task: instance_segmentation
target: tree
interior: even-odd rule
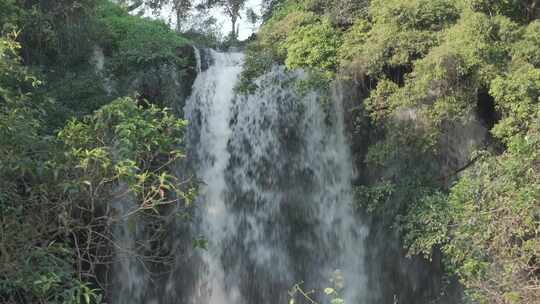
[[[171,5],[176,16],[176,30],[180,33],[182,26],[183,22],[185,21],[189,13],[193,6],[191,0],[146,0],[149,5],[155,9],[159,9],[165,5]]]
[[[248,22],[252,25],[252,29],[255,30],[258,22],[260,18],[260,17],[251,7],[246,10],[246,15]]]
[[[174,12],[176,16],[176,29],[180,32],[183,23],[186,19],[193,6],[192,0],[118,0],[118,3],[126,7],[130,12],[143,7],[151,10],[154,14],[158,14],[161,9],[166,5],[171,5]]]
[[[182,24],[186,19],[189,14],[189,13],[192,8],[192,4],[191,0],[172,0],[173,8],[176,14],[176,22],[177,20],[176,28],[179,33],[180,33]]]
[[[273,12],[277,11],[278,7],[286,2],[284,1],[286,0],[263,0],[262,3],[262,16],[261,16],[263,21],[266,21],[272,17]]]
[[[236,40],[238,36],[237,22],[240,17],[241,11],[245,7],[246,0],[206,0],[201,6],[208,8],[218,6],[222,7],[225,13],[230,19],[232,28],[230,36],[231,40]]]

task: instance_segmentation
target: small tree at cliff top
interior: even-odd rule
[[[201,7],[215,7],[217,6],[222,7],[226,15],[230,18],[232,27],[230,36],[231,40],[236,40],[238,36],[237,24],[238,18],[239,20],[241,14],[241,10],[245,7],[246,0],[205,0]]]
[[[130,12],[137,10],[141,8],[149,9],[155,14],[159,15],[160,11],[163,7],[167,5],[171,7],[174,14],[176,18],[176,27],[177,31],[180,31],[184,22],[185,22],[190,13],[190,12],[193,7],[193,0],[118,0],[118,3],[126,7]],[[141,11],[144,12],[144,9]]]

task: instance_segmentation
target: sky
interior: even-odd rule
[[[212,11],[212,13],[218,20],[218,22],[223,23],[222,27],[223,31],[222,33],[224,36],[229,34],[231,26],[229,18],[225,16],[221,8],[217,8]],[[248,38],[253,32],[253,26],[247,22],[245,15],[243,14],[241,19],[239,21],[239,40],[243,40]],[[259,16],[261,13],[261,0],[247,0],[246,4],[246,8],[251,7]]]
[[[216,7],[211,10],[210,13],[213,16],[218,20],[219,27],[222,31],[223,36],[227,36],[230,32],[231,26],[229,18],[223,12],[222,8]],[[249,23],[246,19],[244,10],[241,17],[238,22],[239,30],[239,40],[243,40],[248,38],[254,31],[253,25]],[[175,15],[172,11],[171,7],[164,7],[161,12],[160,18],[163,19],[167,22],[171,21],[171,26],[175,27]],[[261,15],[262,5],[260,0],[247,0],[246,4],[246,8],[251,8],[259,15]],[[144,15],[156,18],[149,12]]]

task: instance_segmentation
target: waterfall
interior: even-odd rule
[[[113,226],[114,247],[116,258],[116,262],[113,266],[114,275],[113,280],[114,287],[113,294],[114,303],[119,304],[125,304],[142,303],[149,277],[143,263],[137,256],[138,242],[144,239],[143,225],[136,224],[137,218],[129,215],[138,208],[137,202],[133,196],[129,192],[127,184],[121,183],[117,188],[115,192],[117,199],[112,206],[116,212],[118,217]]]
[[[227,54],[210,51],[210,55],[214,62],[209,68],[200,74],[195,81],[192,95],[188,101],[186,109],[187,119],[199,122],[198,139],[198,147],[194,148],[198,162],[198,177],[205,183],[201,189],[201,208],[203,208],[203,214],[200,219],[201,223],[200,233],[210,240],[208,251],[204,252],[202,259],[208,268],[208,275],[198,285],[199,292],[194,303],[207,303],[211,304],[226,303],[237,303],[237,295],[231,287],[225,290],[225,277],[224,266],[220,258],[224,249],[222,241],[226,239],[227,235],[234,233],[234,218],[229,210],[225,200],[227,185],[225,176],[229,162],[230,155],[227,146],[232,134],[230,122],[235,81],[240,74],[243,57],[242,53],[235,53]],[[203,64],[198,63],[198,68]],[[208,293],[208,298],[203,297]]]
[[[208,240],[207,250],[197,250],[198,263],[193,263],[195,279],[188,302],[196,304],[242,304],[287,303],[289,298],[288,291],[298,282],[306,290],[317,289],[313,296],[322,302],[326,302],[322,289],[331,286],[330,279],[339,274],[344,280],[344,288],[339,291],[348,303],[372,303],[377,296],[367,290],[367,277],[364,265],[364,239],[369,231],[354,214],[351,184],[353,169],[343,125],[343,111],[338,90],[331,94],[315,90],[302,90],[300,84],[309,76],[302,71],[290,72],[279,66],[257,80],[258,91],[248,95],[235,95],[234,88],[242,70],[243,58],[242,53],[224,53],[206,51],[199,57],[210,62],[199,62],[198,67],[205,66],[194,83],[192,95],[186,103],[185,114],[189,121],[188,140],[190,159],[202,184],[197,204],[198,208],[195,232]]]

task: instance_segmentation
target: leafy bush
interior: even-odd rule
[[[377,77],[383,76],[392,79],[400,80],[415,60],[424,57],[431,49],[439,44],[439,32],[455,23],[459,16],[459,11],[454,2],[445,0],[431,1],[416,0],[418,1],[373,1],[369,8],[370,23],[364,19],[357,20],[354,25],[345,36],[340,52],[343,66],[352,63],[364,73]]]
[[[240,77],[239,83],[236,89],[242,93],[250,93],[257,89],[257,87],[253,81],[256,78],[271,70],[271,68],[274,63],[274,56],[273,51],[262,46],[261,43],[256,42],[248,45],[245,52],[245,62],[243,70]]]
[[[539,159],[540,140],[538,110],[527,134],[514,135],[508,143],[508,151],[501,156],[489,157],[480,162],[452,188],[450,199],[451,211],[450,240],[444,248],[452,268],[460,277],[462,281],[476,299],[483,303],[503,302],[512,303],[535,303],[540,300],[540,296],[537,291],[540,286],[537,270],[540,266],[540,239],[539,234],[540,186],[538,182],[540,174],[536,165]]]
[[[0,34],[4,34],[7,31],[13,30],[13,27],[17,25],[18,20],[18,16],[20,13],[20,8],[16,4],[16,0],[5,0],[0,2],[0,24],[3,26],[0,29]]]
[[[167,205],[183,203],[189,204],[194,192],[189,188],[180,188],[181,182],[171,173],[174,163],[183,156],[180,146],[186,121],[175,119],[169,112],[153,106],[141,107],[131,98],[118,100],[102,108],[93,115],[79,121],[73,120],[60,132],[57,139],[40,140],[37,132],[30,129],[24,133],[29,139],[24,142],[13,141],[10,145],[2,146],[3,158],[0,172],[2,179],[0,186],[0,220],[3,224],[3,232],[10,235],[0,246],[3,261],[0,278],[0,299],[7,302],[28,303],[39,301],[60,301],[64,303],[79,303],[80,298],[88,298],[85,303],[99,303],[98,292],[82,281],[94,281],[99,278],[95,272],[98,266],[111,263],[111,230],[110,222],[114,217],[114,212],[110,206],[112,195],[133,197],[139,205],[131,214],[157,214]],[[28,117],[18,116],[13,126],[21,125],[23,119],[28,123]],[[0,122],[12,122],[1,115]],[[154,262],[160,259],[150,253]],[[117,193],[120,188],[125,192]],[[40,124],[36,121],[38,131]],[[20,132],[24,130],[11,129]]]
[[[108,184],[122,181],[126,183],[131,191],[140,199],[141,208],[157,210],[160,205],[170,201],[169,197],[164,195],[165,191],[173,193],[175,197],[179,198],[183,197],[175,177],[166,171],[167,167],[183,156],[182,152],[177,149],[183,141],[183,130],[186,125],[185,121],[177,119],[166,110],[160,109],[151,104],[146,108],[137,104],[135,100],[128,98],[123,98],[115,101],[99,110],[92,116],[87,117],[81,121],[72,121],[67,124],[66,128],[59,133],[59,137],[66,147],[68,159],[63,160],[68,167],[77,168],[74,172],[76,177],[67,182],[63,187],[82,190],[84,197],[91,196],[93,192],[85,193],[87,188],[100,185],[104,182]]]
[[[277,17],[272,18],[267,25],[266,25],[261,29],[260,40],[261,45],[272,50],[274,54],[275,59],[285,61],[287,57],[287,39],[290,33],[303,26],[307,27],[311,24],[317,23],[319,20],[313,13],[300,11],[298,12],[293,12],[281,18]],[[280,17],[280,14],[276,15]]]
[[[31,0],[17,3],[19,10],[15,17],[16,21],[15,25],[22,31],[19,38],[23,48],[22,56],[27,64],[44,65],[54,65],[60,68],[68,68],[74,65],[84,64],[92,51],[93,45],[100,33],[95,15],[97,5],[107,0],[96,1],[92,0],[85,0],[73,1],[69,0],[46,1]]]
[[[459,16],[459,11],[455,4],[455,1],[447,0],[416,0],[410,1],[390,0],[373,0],[370,6],[370,14],[375,24],[398,24],[405,30],[431,30],[436,31],[440,30],[446,26],[455,22]]]
[[[29,302],[34,300],[45,303],[86,304],[101,303],[101,296],[96,289],[92,289],[89,284],[81,282],[76,276],[72,266],[75,261],[75,257],[72,251],[58,244],[51,243],[45,247],[31,247],[25,248],[30,251],[23,256],[17,257],[20,259],[16,264],[19,268],[14,276],[10,276],[0,275],[0,298],[7,302],[20,303]]]
[[[40,82],[21,66],[16,52],[20,46],[14,40],[14,36],[0,38],[0,140],[0,218],[2,234],[0,245],[0,300],[4,303],[56,302],[67,303],[84,303],[88,304],[100,301],[97,292],[81,281],[73,267],[74,253],[64,244],[55,242],[64,233],[57,229],[59,205],[53,198],[57,198],[51,184],[44,182],[49,176],[51,154],[53,149],[51,139],[42,137],[45,107],[44,103],[31,93]]]
[[[431,259],[434,248],[438,248],[443,244],[447,244],[450,238],[449,230],[450,230],[452,218],[452,209],[448,203],[448,195],[441,192],[435,192],[426,195],[413,202],[409,206],[406,218],[404,219],[402,229],[406,232],[404,236],[404,242],[408,249],[408,254],[413,255],[422,254],[426,259]]]
[[[369,38],[369,33],[371,25],[367,20],[363,19],[358,19],[354,22],[353,26],[346,31],[343,36],[343,42],[339,49],[339,59],[342,61],[341,64],[346,64],[350,62],[354,61],[361,57],[364,45]]]
[[[255,89],[254,80],[265,72],[269,71],[271,67],[275,62],[284,64],[287,59],[287,40],[290,33],[302,27],[307,28],[311,24],[315,24],[319,22],[319,18],[312,13],[305,11],[305,7],[302,2],[290,1],[280,4],[271,17],[260,30],[256,41],[250,43],[247,47],[245,63],[238,88],[242,92],[249,92]]]
[[[113,54],[113,70],[123,75],[131,70],[164,64],[183,66],[189,63],[180,55],[180,48],[185,46],[189,42],[174,32],[164,22],[148,19],[142,19],[136,16],[131,16],[120,8],[113,5],[105,5],[100,8],[101,22],[103,23],[105,34],[102,39],[104,47],[109,52]]]
[[[173,165],[184,156],[181,150],[185,121],[176,119],[168,110],[129,98],[120,99],[105,106],[110,100],[103,90],[100,77],[88,62],[90,48],[81,53],[71,44],[63,51],[74,52],[68,56],[56,50],[57,45],[53,43],[44,49],[32,43],[49,41],[39,39],[59,35],[75,44],[79,40],[81,48],[98,42],[86,33],[80,37],[61,35],[73,25],[77,27],[83,23],[64,24],[65,19],[82,12],[61,1],[54,2],[41,1],[42,7],[36,7],[19,17],[17,9],[6,18],[1,11],[0,16],[19,24],[28,24],[24,18],[35,16],[47,21],[48,26],[40,29],[24,28],[21,35],[12,34],[0,36],[0,285],[0,303],[101,303],[101,291],[94,288],[103,277],[97,269],[112,262],[111,223],[116,218],[109,204],[113,195],[120,196],[127,193],[138,205],[132,213],[143,218],[151,214],[157,228],[161,222],[159,212],[171,204],[189,204],[194,191],[173,176]],[[28,71],[36,68],[24,66],[19,54],[22,46],[22,54],[37,56],[23,63],[41,63],[47,81],[45,85]],[[85,11],[84,19],[94,24],[99,23],[91,11]],[[166,39],[182,40],[168,30]],[[110,14],[128,14],[114,6]],[[153,261],[159,261],[158,253],[141,252],[152,256]],[[84,2],[77,1],[78,5],[97,4],[93,1]],[[100,107],[93,115],[80,118]],[[71,116],[76,116],[66,124],[66,120]],[[45,9],[55,8],[54,14]],[[70,11],[60,17],[64,9]],[[63,130],[56,135],[59,126]],[[126,193],[118,193],[121,187]],[[131,19],[133,27],[137,22]]]
[[[357,18],[365,17],[367,14],[367,9],[370,1],[365,0],[336,0],[332,1],[320,0],[303,0],[305,9],[327,18],[334,24],[340,27],[349,25],[354,23]]]
[[[528,128],[532,127],[533,119],[536,114],[540,100],[540,69],[535,68],[530,65],[526,64],[504,76],[499,76],[492,82],[491,93],[494,96],[497,108],[503,116],[501,122],[495,126],[493,133],[498,137],[506,141],[510,140],[513,135],[520,133],[527,132]]]
[[[286,66],[291,69],[306,67],[325,72],[334,72],[337,68],[337,53],[340,43],[339,33],[337,33],[328,20],[323,19],[321,22],[305,26],[301,26],[293,30],[288,36],[285,43],[285,48],[287,52]]]
[[[382,87],[372,92],[372,98],[367,100],[367,104],[370,109],[388,109],[393,110],[413,107],[418,110],[418,115],[433,132],[430,136],[436,136],[443,124],[449,121],[458,121],[477,107],[477,92],[482,88],[490,87],[492,80],[500,75],[507,66],[511,47],[519,36],[519,29],[516,24],[503,17],[489,18],[479,13],[471,13],[472,15],[467,14],[454,26],[445,30],[441,44],[429,50],[425,57],[415,61],[413,71],[410,76],[405,78],[404,85],[382,95],[382,90],[388,87],[386,80],[381,82]],[[393,61],[387,58],[384,62]],[[388,112],[385,117],[390,117]]]
[[[392,81],[385,79],[381,79],[376,88],[365,101],[366,107],[373,121],[377,123],[382,123],[390,118],[393,114],[396,109],[401,105],[404,100],[398,100],[397,103],[393,102],[395,100],[390,98],[399,91],[399,86]]]
[[[471,9],[478,12],[481,12],[487,15],[503,15],[511,18],[516,21],[525,22],[530,19],[528,12],[530,10],[530,6],[534,6],[534,0],[465,0],[461,0],[463,5],[467,8]]]
[[[512,49],[512,53],[514,60],[519,62],[516,64],[520,64],[519,60],[520,61],[525,61],[533,65],[538,68],[540,68],[540,55],[538,51],[540,48],[540,21],[537,20],[531,23],[526,27],[525,32],[521,40],[515,43]]]

